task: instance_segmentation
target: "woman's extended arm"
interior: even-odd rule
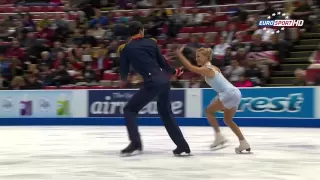
[[[177,50],[176,53],[178,58],[185,67],[186,68],[190,71],[193,72],[200,74],[204,76],[212,78],[213,76],[214,78],[214,72],[211,70],[205,67],[198,67],[191,64],[190,62],[182,53],[184,49],[184,45],[183,47]]]

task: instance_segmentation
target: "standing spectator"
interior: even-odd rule
[[[245,69],[239,65],[239,64],[236,60],[232,60],[231,63],[231,65],[226,67],[224,71],[225,76],[227,77],[230,82],[235,83],[239,81],[241,76],[243,76],[245,71]]]

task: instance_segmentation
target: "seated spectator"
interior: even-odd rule
[[[46,51],[42,51],[44,52],[41,52],[41,60],[40,58],[37,62],[37,64],[45,64],[49,67],[51,68],[53,64],[52,57],[51,59],[52,55],[50,58],[50,52]],[[33,64],[35,63],[30,62]]]
[[[280,41],[279,36],[278,36],[274,34],[272,35],[271,35],[268,43],[266,43],[266,50],[271,51],[278,51],[280,48]]]
[[[213,26],[215,24],[216,20],[216,15],[213,9],[209,9],[208,12],[204,17],[203,21],[203,25],[209,26]]]
[[[14,33],[13,33],[9,36],[12,36],[18,40],[20,41],[21,40],[25,39],[26,35],[28,31],[27,28],[24,27],[23,22],[19,21],[18,20]]]
[[[212,35],[211,34],[207,34],[204,38],[204,40],[203,47],[208,48],[209,48],[213,49],[214,47],[213,39],[214,41],[214,39]]]
[[[248,14],[247,10],[246,10],[244,5],[240,5],[236,10],[236,11],[233,15],[233,19],[236,19],[238,22],[242,23],[246,22],[247,18],[248,18]]]
[[[55,32],[58,37],[58,38],[62,39],[68,35],[69,31],[69,24],[67,20],[63,18],[62,18],[61,14],[57,13],[53,22],[52,21],[52,25],[55,29]]]
[[[96,24],[101,24],[99,25],[104,26],[108,25],[108,21],[107,17],[101,15],[101,11],[97,9],[95,11],[95,18],[90,21],[89,24],[89,28],[93,28]]]
[[[201,84],[198,77],[192,77],[189,82],[189,88],[200,88]]]
[[[245,75],[254,85],[255,86],[262,86],[263,84],[263,74],[261,69],[257,66],[256,62],[252,60],[248,60],[248,64],[245,69]]]
[[[24,51],[20,48],[20,44],[19,41],[15,40],[13,40],[12,43],[11,49],[10,47],[6,52],[5,55],[7,58],[16,58],[21,61],[23,61],[24,57]]]
[[[317,50],[313,52],[309,59],[309,62],[314,63],[320,63],[320,45],[319,45]]]
[[[37,33],[38,38],[46,40],[46,42],[49,46],[50,45],[54,42],[52,41],[55,41],[54,36],[55,38],[55,31],[50,28],[48,24],[48,26],[43,25],[41,29],[38,33],[38,35]]]
[[[265,6],[264,9],[260,14],[263,15],[268,15],[268,16],[276,12],[276,11],[269,2],[270,1],[265,1],[264,6]]]
[[[32,16],[32,15],[28,13],[29,14],[27,14],[23,16],[23,20],[22,21],[25,28],[30,28],[28,29],[32,31],[36,30],[36,23],[33,21]]]
[[[232,60],[234,60],[234,56],[232,54],[231,47],[229,47],[226,49],[226,53],[224,57],[223,58],[222,63],[223,61],[223,66],[226,67],[224,66],[229,66]]]
[[[55,59],[53,63],[53,67],[52,67],[54,70],[59,69],[59,68],[62,64],[64,66],[63,69],[65,69],[67,62],[65,58],[66,58],[65,55],[66,54],[62,51],[59,51],[57,54],[57,58]]]
[[[247,79],[249,78],[244,75],[242,75],[239,80],[239,81],[235,83],[235,86],[238,87],[254,87],[254,84],[250,81],[252,80]]]
[[[295,69],[295,78],[297,78],[293,80],[292,84],[295,86],[306,86],[307,84],[306,71],[301,69],[297,69],[296,71]]]
[[[246,66],[247,60],[247,53],[245,49],[243,48],[239,48],[236,53],[235,58],[236,61],[242,66]]]
[[[45,28],[49,28],[51,26],[52,22],[49,18],[47,13],[44,13],[42,18],[39,22],[38,20],[37,27],[37,29],[41,31],[41,30]]]
[[[221,37],[220,40],[219,44],[215,45],[213,50],[213,54],[214,58],[222,60],[225,55],[226,51],[226,49],[230,47],[230,45],[226,42],[224,37]]]
[[[91,35],[95,37],[97,39],[103,39],[106,35],[107,31],[105,29],[104,30],[100,24],[96,24],[98,25],[95,25],[95,27],[89,30]]]
[[[53,74],[53,85],[58,86],[72,84],[73,80],[73,79],[69,74],[66,69],[66,66],[62,64],[60,64],[59,66],[58,64],[58,68]]]
[[[266,44],[262,42],[262,36],[259,34],[255,34],[254,36],[253,34],[252,41],[250,44],[249,52],[258,52],[265,51],[266,49]]]
[[[41,83],[43,86],[47,86],[52,85],[53,79],[52,81],[53,76],[53,72],[52,71],[46,63],[41,63],[43,64],[39,64],[39,69],[38,78]]]
[[[193,8],[191,14],[191,16],[189,18],[188,25],[195,26],[197,26],[202,25],[205,15],[204,13],[199,13],[199,9],[195,8]]]
[[[235,38],[236,32],[237,32],[237,28],[236,23],[232,22],[231,23],[227,25],[225,30],[221,33],[224,38],[225,36],[226,42],[226,43],[231,44]]]
[[[27,76],[26,84],[24,88],[25,89],[32,90],[41,89],[42,87],[42,86],[36,76],[36,75],[30,72]]]
[[[82,74],[83,78],[84,81],[88,83],[97,82],[98,80],[98,78],[95,70],[93,70],[91,65],[90,64],[86,66],[85,69]]]
[[[15,76],[12,80],[11,82],[10,89],[13,90],[23,90],[25,88],[26,84],[26,83],[23,77],[19,76]]]
[[[172,76],[171,79],[171,88],[183,88],[183,86],[179,81],[178,77],[176,76]]]
[[[198,36],[194,34],[191,34],[190,37],[190,41],[187,45],[188,47],[196,49],[201,48],[202,46],[201,44]]]
[[[93,65],[89,68],[97,71],[101,74],[106,70],[111,69],[112,64],[111,63],[109,60],[109,59],[106,55],[106,51],[105,51],[102,49],[100,49],[97,54],[97,55],[96,59],[95,57],[91,64]]]
[[[53,48],[51,50],[51,59],[56,59],[57,53],[61,51],[64,51],[64,47],[63,49],[62,45],[60,41],[55,41],[53,45]]]
[[[225,71],[224,69],[224,74],[226,77],[231,83],[235,83],[239,81],[241,76],[243,76],[245,72],[245,69],[239,65],[239,64],[236,60],[232,60],[230,66],[226,66]]]

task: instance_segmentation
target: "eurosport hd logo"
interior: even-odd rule
[[[285,28],[290,27],[302,27],[304,24],[304,20],[294,20],[290,19],[289,15],[285,13],[279,12],[271,14],[267,18],[267,20],[262,20],[258,21],[258,26],[262,28],[267,32],[265,33],[272,33],[270,34],[280,33],[280,32],[285,30]]]

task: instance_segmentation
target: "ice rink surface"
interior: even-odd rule
[[[230,138],[230,146],[225,149],[213,152],[207,149],[213,139],[212,129],[208,127],[181,127],[190,145],[194,156],[185,158],[173,157],[171,152],[175,147],[163,127],[141,127],[140,131],[143,137],[145,153],[139,156],[119,158],[119,150],[125,147],[128,142],[125,127],[0,127],[0,180],[134,180],[319,180],[320,164],[320,129],[295,129],[273,128],[243,128],[243,131],[252,147],[253,154],[248,154],[241,155],[235,154],[234,149],[238,144],[237,140],[228,128],[222,128],[223,132]]]

